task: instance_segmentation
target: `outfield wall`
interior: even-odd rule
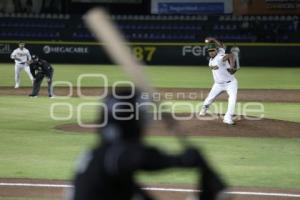
[[[179,65],[188,66],[207,65],[208,61],[208,56],[205,44],[203,43],[130,43],[133,51],[137,58],[150,65]],[[34,41],[30,42],[26,42],[26,46],[32,54],[36,54],[52,63],[99,64],[111,64],[110,60],[101,47],[92,42],[53,42]],[[241,66],[300,66],[299,58],[300,44],[293,44],[241,43],[237,43],[241,51],[240,60]],[[13,49],[17,47],[17,41],[0,41],[0,62],[11,62],[9,55]],[[227,44],[229,50],[233,44]]]

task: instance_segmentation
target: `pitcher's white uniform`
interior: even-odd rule
[[[212,58],[210,58],[209,62],[209,66],[212,71],[214,80],[214,84],[209,93],[203,104],[203,105],[206,109],[212,104],[216,97],[222,93],[223,91],[227,92],[229,96],[228,101],[228,108],[226,113],[224,117],[224,123],[232,124],[233,123],[232,116],[234,114],[237,97],[238,82],[237,81],[235,77],[226,70],[231,67],[228,61],[223,61],[223,57],[225,56],[225,49],[221,48],[219,48],[216,56]]]
[[[31,56],[29,50],[25,48],[22,49],[18,48],[12,52],[10,57],[15,60],[15,88],[18,88],[20,85],[20,74],[23,69],[25,70],[25,71],[28,75],[31,80],[32,81],[33,81],[33,77],[30,71],[29,65],[28,65],[27,61],[31,60]]]

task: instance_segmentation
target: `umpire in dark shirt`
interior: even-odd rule
[[[145,145],[142,141],[143,134],[150,118],[142,99],[140,93],[127,88],[128,89],[117,89],[114,95],[112,94],[107,97],[101,107],[100,119],[97,124],[103,126],[97,130],[100,137],[99,143],[92,149],[81,156],[76,170],[76,174],[73,182],[74,186],[67,194],[67,199],[72,200],[150,200],[154,198],[143,190],[133,177],[138,170],[153,171],[176,167],[187,168],[197,168],[202,170],[205,165],[203,158],[199,151],[194,148],[189,148],[182,153],[172,155],[150,146]],[[223,184],[216,189],[223,189]],[[210,200],[215,198],[206,198]]]
[[[41,84],[45,76],[47,78],[48,88],[48,95],[50,98],[53,97],[53,93],[52,82],[53,74],[54,70],[52,66],[45,60],[41,59],[37,56],[36,55],[32,55],[32,60],[30,64],[30,69],[32,76],[33,74],[34,80],[32,92],[29,96],[33,97],[37,97],[39,93]]]

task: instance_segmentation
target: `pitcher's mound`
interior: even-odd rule
[[[250,137],[284,137],[288,138],[293,137],[300,137],[300,123],[269,119],[264,118],[260,119],[252,117],[251,118],[243,116],[236,116],[236,125],[227,125],[222,122],[222,116],[218,115],[205,117],[198,117],[196,114],[182,113],[174,115],[177,118],[182,128],[187,135],[198,136],[223,136]],[[160,120],[156,120],[151,122],[148,129],[147,134],[150,135],[155,135],[174,136],[166,127],[164,122]],[[65,124],[55,127],[57,129],[70,132],[85,133],[95,133],[97,128],[91,128],[81,127],[77,124]]]

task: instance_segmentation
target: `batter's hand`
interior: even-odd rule
[[[181,157],[181,162],[183,166],[187,166],[191,167],[198,166],[202,164],[201,161],[201,157],[197,149],[193,147],[188,147],[190,148],[187,148]]]

